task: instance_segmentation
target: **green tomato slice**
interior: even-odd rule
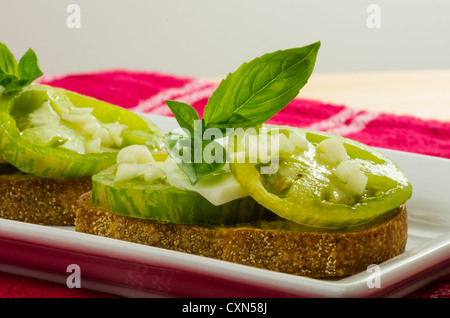
[[[115,182],[116,169],[118,165],[114,165],[92,176],[92,199],[93,203],[117,214],[139,218],[179,224],[195,224],[205,226],[221,226],[242,223],[262,218],[269,212],[250,197],[246,197],[234,200],[224,204],[215,206],[197,192],[183,189],[170,185],[165,177],[157,179],[150,183],[138,178],[119,182]]]
[[[261,173],[263,167],[267,167],[268,163],[241,161],[237,161],[231,164],[231,168],[237,180],[241,185],[255,200],[268,209],[281,217],[302,225],[314,228],[329,229],[346,229],[367,224],[388,214],[407,201],[412,193],[412,187],[406,176],[394,162],[378,151],[368,146],[355,141],[323,132],[313,131],[297,128],[267,125],[268,131],[276,131],[287,136],[292,130],[297,136],[301,136],[307,141],[307,145],[302,149],[296,148],[287,154],[280,151],[276,172],[272,173]],[[340,162],[322,156],[323,141],[328,139],[341,141],[348,159],[343,159],[344,164],[340,166]],[[363,188],[351,187],[350,178],[339,177],[339,172],[347,163],[356,164],[359,169],[356,176],[365,181]]]
[[[133,144],[144,144],[157,153],[161,148],[163,134],[155,124],[123,108],[92,98],[62,89],[38,84],[32,84],[19,91],[0,96],[0,153],[5,160],[23,172],[41,177],[60,178],[88,177],[115,163],[117,153],[121,148]]]

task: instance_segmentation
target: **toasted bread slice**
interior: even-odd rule
[[[0,175],[0,218],[8,219],[38,224],[64,226],[73,226],[77,201],[80,195],[90,190],[92,186],[91,178],[63,179],[55,179],[41,178],[33,175],[17,172],[10,174],[4,174]]]
[[[371,264],[378,264],[400,254],[404,251],[407,239],[407,211],[405,206],[399,207],[385,218],[365,227],[346,231],[325,232],[308,230],[283,221],[269,221],[262,224],[249,224],[232,227],[207,227],[158,222],[150,220],[133,218],[116,214],[92,204],[90,191],[80,197],[76,215],[76,231],[183,252],[290,274],[312,277],[338,277],[352,275],[365,270]]]

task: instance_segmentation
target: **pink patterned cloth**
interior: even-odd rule
[[[363,111],[341,105],[335,105],[312,100],[297,98],[271,119],[270,123],[288,125],[326,131],[354,139],[372,146],[442,157],[450,159],[450,123],[433,120],[425,120],[409,116],[401,116],[384,113]],[[200,80],[196,78],[182,77],[150,72],[134,72],[123,70],[115,70],[103,72],[54,77],[48,76],[41,77],[38,82],[67,89],[136,111],[159,115],[173,116],[164,101],[168,99],[182,101],[192,105],[202,117],[204,105],[217,86],[217,83]],[[0,297],[114,297],[116,296],[82,289],[72,289],[50,282],[0,272]],[[408,297],[430,298],[435,297],[450,298],[450,276],[446,276],[409,295]]]

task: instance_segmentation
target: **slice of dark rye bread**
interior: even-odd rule
[[[234,227],[206,227],[191,225],[182,225],[128,217],[116,214],[92,204],[92,195],[90,191],[80,197],[76,215],[76,231],[162,248],[183,252],[285,273],[310,277],[342,277],[365,271],[370,264],[378,264],[402,253],[405,249],[407,238],[407,211],[404,205],[398,208],[386,217],[367,227],[343,232],[318,232],[281,229],[284,225],[274,221],[273,226],[278,229],[268,229],[272,225],[269,221],[264,226],[252,225],[238,225]]]
[[[16,172],[17,173],[5,174],[0,175],[0,218],[8,219],[30,223],[46,225],[65,226],[73,226],[75,222],[75,214],[78,198],[84,193],[91,190],[92,184],[91,178],[61,179],[57,179],[41,178],[33,175]]]

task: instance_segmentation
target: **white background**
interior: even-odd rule
[[[322,44],[315,71],[319,73],[435,69],[450,68],[450,0],[413,0],[409,1],[389,0],[371,1],[361,0],[327,1],[309,0],[304,1],[286,0],[184,0],[147,1],[141,0],[0,0],[0,41],[5,43],[18,58],[30,47],[36,51],[43,71],[47,74],[61,74],[121,68],[136,70],[156,71],[181,75],[208,77],[222,77],[239,66],[243,62],[270,51],[305,45],[320,40]],[[66,22],[69,15],[66,10],[70,3],[78,4],[81,9],[81,29],[68,29]],[[371,2],[379,5],[381,12],[381,29],[369,29],[366,22],[370,14],[366,10]]]

